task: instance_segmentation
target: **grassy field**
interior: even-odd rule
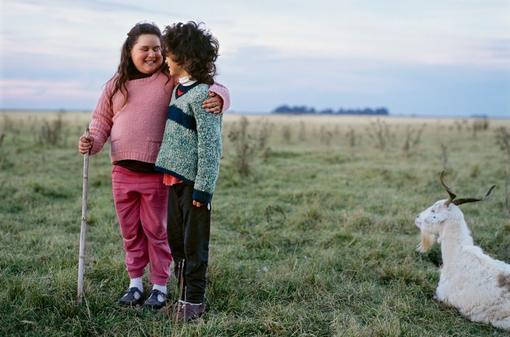
[[[445,195],[438,181],[439,172],[447,168],[449,185],[461,197],[480,196],[492,184],[498,185],[490,201],[462,206],[476,243],[492,256],[510,263],[510,224],[507,189],[510,158],[498,141],[510,130],[510,121],[437,119],[337,117],[243,117],[227,114],[224,131],[224,156],[214,204],[207,302],[209,309],[205,319],[191,326],[173,323],[164,311],[155,313],[139,309],[122,309],[115,303],[129,282],[124,269],[122,243],[113,208],[108,146],[90,162],[90,208],[85,284],[86,297],[84,305],[75,306],[78,249],[81,209],[82,158],[76,151],[77,138],[87,124],[88,114],[4,114],[0,115],[0,336],[431,336],[507,336],[506,332],[466,320],[454,309],[435,302],[433,296],[438,279],[439,248],[423,256],[414,251],[419,237],[414,222],[415,215]],[[171,279],[171,297],[176,298],[176,281]]]

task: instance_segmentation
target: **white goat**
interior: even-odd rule
[[[438,201],[418,215],[415,222],[421,232],[421,242],[418,246],[418,251],[425,252],[430,249],[436,240],[441,244],[442,259],[443,263],[440,273],[440,278],[435,297],[446,304],[454,306],[465,316],[472,321],[489,323],[498,328],[510,330],[510,265],[494,259],[483,253],[482,249],[474,245],[470,231],[464,219],[463,214],[458,205],[469,202],[480,201],[487,198],[495,186],[491,187],[484,198],[478,199],[471,198],[455,200],[456,196],[443,182],[444,171],[440,179],[450,198]]]

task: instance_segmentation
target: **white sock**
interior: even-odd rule
[[[152,289],[155,290],[157,290],[161,292],[166,295],[167,293],[167,289],[166,285],[160,285],[154,284]]]
[[[138,288],[143,294],[143,286],[142,277],[138,277],[136,278],[132,278],[130,279],[130,283],[129,288],[135,287]]]

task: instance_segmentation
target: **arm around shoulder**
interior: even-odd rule
[[[228,88],[221,84],[216,82],[214,82],[210,87],[208,91],[213,92],[220,96],[223,102],[223,107],[222,112],[223,112],[227,111],[230,107],[230,94]]]

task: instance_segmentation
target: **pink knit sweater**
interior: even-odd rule
[[[166,114],[174,85],[173,79],[160,72],[158,72],[149,77],[133,80],[127,82],[128,98],[127,104],[124,104],[124,96],[118,92],[114,95],[111,106],[109,100],[109,96],[113,89],[114,81],[110,80],[106,85],[99,99],[90,124],[90,136],[94,138],[91,154],[99,153],[109,136],[111,140],[111,163],[122,160],[136,160],[151,163],[155,162],[162,141],[166,120]],[[227,110],[230,105],[230,100],[228,88],[216,83],[211,86],[210,90],[218,94],[223,100],[223,111]]]

